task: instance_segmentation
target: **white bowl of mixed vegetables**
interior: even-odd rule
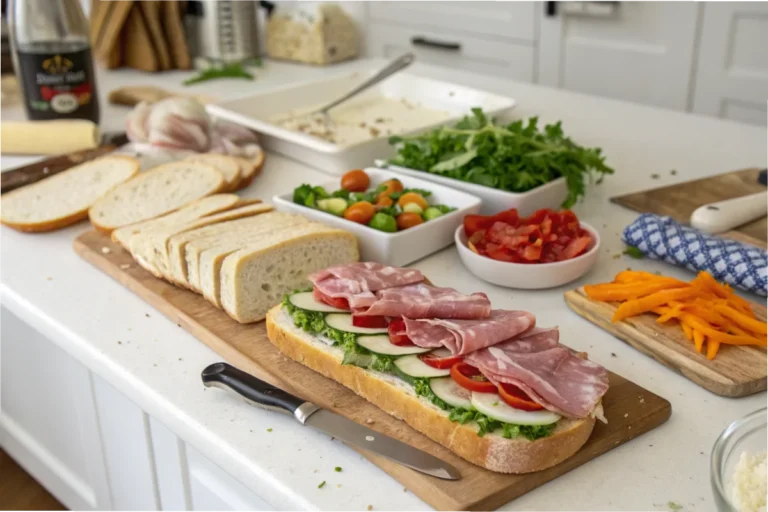
[[[413,177],[397,175],[387,170],[369,168],[345,174],[341,184],[338,180],[319,184],[302,184],[291,191],[272,198],[279,210],[300,214],[316,221],[352,232],[358,239],[362,261],[376,261],[395,266],[406,265],[452,244],[454,231],[466,214],[479,212],[481,200],[468,193]]]

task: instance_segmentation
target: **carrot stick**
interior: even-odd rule
[[[689,341],[693,341],[693,330],[689,325],[685,323],[681,323],[682,328],[685,336]]]
[[[720,346],[720,342],[710,339],[707,342],[707,352],[706,356],[708,360],[713,360],[718,352]]]
[[[690,286],[683,288],[677,288],[662,290],[638,299],[626,301],[618,308],[612,318],[612,322],[617,322],[629,317],[647,312],[659,306],[666,304],[671,301],[681,300],[690,298],[696,295],[699,291],[699,287]]]
[[[734,322],[739,326],[756,333],[765,335],[768,334],[768,325],[764,322],[756,320],[737,310],[727,306],[715,305],[714,310],[718,313]]]
[[[697,330],[693,330],[693,339],[695,347],[697,352],[702,353],[703,345],[705,340],[705,336],[701,331]]]

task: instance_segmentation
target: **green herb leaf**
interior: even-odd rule
[[[341,472],[342,470],[342,468],[340,467],[335,467],[334,470],[336,472]]]
[[[633,258],[638,259],[642,259],[646,256],[645,255],[641,250],[636,247],[632,246],[627,246],[627,247],[623,252],[623,254],[625,254]]]
[[[318,486],[318,489],[320,489],[324,487],[326,483],[326,481],[322,481]]]
[[[183,81],[183,85],[187,86],[211,80],[223,78],[240,78],[250,80],[254,80],[255,77],[243,68],[243,63],[236,63],[226,64],[219,66],[212,66],[199,72],[198,74]]]

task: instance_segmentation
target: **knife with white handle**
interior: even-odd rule
[[[346,442],[370,451],[420,472],[443,479],[455,480],[461,478],[460,474],[454,467],[438,458],[357,423],[286,392],[226,363],[214,363],[205,368],[201,375],[204,385],[231,389],[256,406],[293,415],[301,423],[322,431]]]
[[[708,233],[721,233],[768,215],[768,195],[765,191],[754,194],[708,204],[698,208],[693,212],[690,222],[691,226]]]

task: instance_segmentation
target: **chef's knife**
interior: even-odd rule
[[[78,151],[67,154],[55,156],[41,160],[7,171],[3,171],[0,177],[0,193],[5,193],[20,187],[28,185],[62,172],[74,166],[105,155],[115,150],[129,141],[124,132],[109,132],[102,135],[100,147]]]
[[[316,405],[292,395],[226,363],[215,363],[204,369],[201,376],[205,387],[213,386],[233,390],[255,405],[263,408],[291,414],[302,424],[310,426],[358,447],[368,450],[418,471],[443,479],[455,480],[460,478],[460,473],[453,467],[442,460],[406,444],[363,426],[335,413],[322,409]]]
[[[765,191],[758,193],[708,204],[698,208],[691,214],[690,225],[704,232],[716,234],[724,232],[763,217],[768,213],[768,196]],[[762,184],[766,183],[766,169],[759,173],[758,182]]]

